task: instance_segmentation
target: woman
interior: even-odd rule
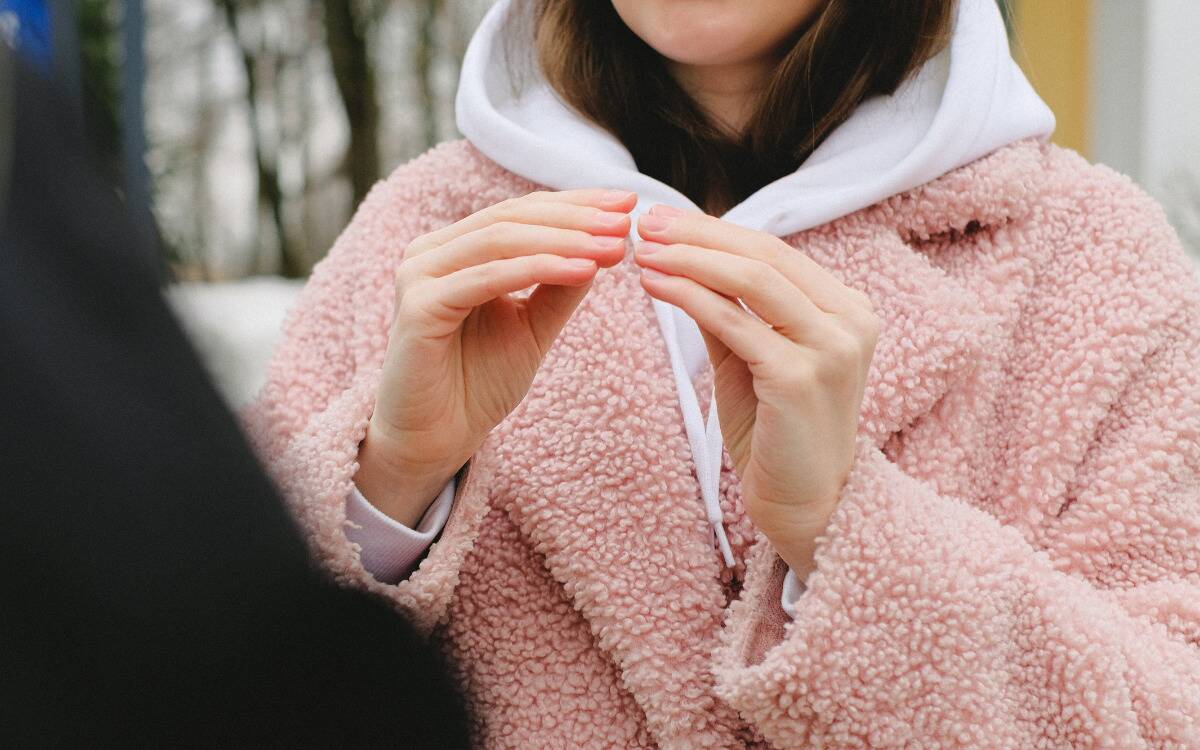
[[[1198,747],[1200,736],[1200,289],[1160,208],[1126,178],[1045,142],[1054,121],[1010,60],[1000,15],[989,0],[720,2],[542,0],[528,5],[499,1],[480,26],[466,55],[457,107],[464,140],[443,144],[402,167],[373,191],[308,285],[247,422],[323,563],[340,581],[379,593],[416,620],[452,658],[475,713],[475,740],[481,747]]]

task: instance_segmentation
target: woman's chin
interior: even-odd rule
[[[613,5],[621,19],[634,33],[662,56],[679,64],[699,66],[734,64],[760,58],[768,54],[813,12],[820,3],[815,0],[784,2],[771,0],[783,4],[753,12],[761,3],[726,0],[681,2],[677,0],[613,0]]]

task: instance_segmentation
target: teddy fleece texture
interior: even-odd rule
[[[378,184],[308,284],[288,321],[264,390],[242,417],[322,564],[339,582],[376,592],[414,620],[451,659],[474,713],[476,743],[483,748],[589,748],[900,747],[925,748],[1200,747],[1200,286],[1160,208],[1127,178],[1056,147],[1027,139],[1001,149],[918,188],[785,240],[870,297],[882,324],[863,403],[855,462],[792,621],[780,609],[781,560],[743,514],[737,478],[725,455],[721,501],[738,565],[727,571],[711,543],[663,341],[631,260],[603,272],[549,353],[528,395],[468,462],[447,527],[415,572],[399,585],[382,585],[365,572],[345,533],[345,502],[374,399],[393,308],[393,275],[411,238],[538,187],[489,161],[466,141],[444,142]]]

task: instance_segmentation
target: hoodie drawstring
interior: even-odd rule
[[[699,407],[697,395],[683,359],[672,305],[654,298],[653,304],[666,344],[679,398],[686,431],[708,520],[725,563],[731,569],[735,564],[723,523],[723,517],[719,502],[719,487],[723,442],[717,411],[714,382],[706,427]]]

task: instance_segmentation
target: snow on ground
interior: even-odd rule
[[[279,336],[282,323],[304,281],[263,276],[219,283],[187,282],[173,284],[166,292],[167,301],[179,317],[219,388],[232,407],[237,408],[249,402],[263,383],[267,364]]]

